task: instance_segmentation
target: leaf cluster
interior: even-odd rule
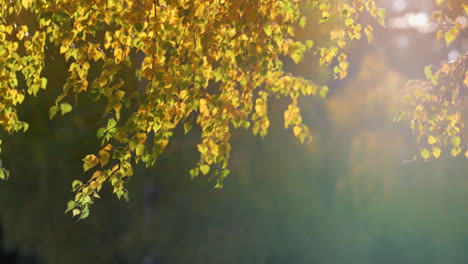
[[[301,61],[305,51],[314,48],[314,40],[302,42],[294,40],[294,30],[307,24],[299,9],[301,0],[252,1],[206,0],[99,0],[95,1],[71,0],[0,1],[0,126],[8,133],[27,130],[28,124],[18,119],[16,106],[22,103],[26,96],[36,96],[41,89],[49,89],[48,80],[42,73],[45,63],[45,49],[56,49],[68,63],[67,79],[49,112],[49,118],[67,114],[73,110],[71,100],[85,94],[100,104],[104,104],[103,124],[96,134],[103,147],[96,153],[86,155],[83,160],[83,172],[91,171],[89,181],[73,181],[72,188],[76,194],[74,199],[68,203],[67,210],[81,219],[88,216],[90,208],[104,183],[109,183],[118,197],[129,198],[125,185],[132,176],[134,164],[141,162],[151,167],[167,146],[177,127],[182,126],[187,134],[195,124],[201,131],[200,142],[197,146],[200,156],[199,163],[189,172],[192,177],[210,174],[216,181],[215,187],[221,187],[223,180],[229,173],[228,164],[231,148],[230,140],[233,129],[251,129],[255,135],[266,136],[270,124],[268,113],[268,102],[270,97],[287,97],[291,102],[284,113],[284,126],[291,129],[301,142],[309,142],[312,138],[310,129],[304,124],[298,103],[298,97],[314,95],[326,96],[328,88],[284,72],[280,58],[288,57],[297,63]],[[316,48],[315,53],[320,55],[320,64],[329,65],[337,63],[334,71],[341,79],[346,76],[349,64],[343,51],[347,41],[361,38],[362,27],[358,22],[359,16],[364,10],[384,24],[384,11],[376,7],[374,0],[313,1],[306,2],[322,14],[319,23],[330,21],[339,22],[330,35],[330,45]],[[372,28],[369,24],[363,29],[370,42],[372,38]],[[122,76],[132,72],[137,81],[135,85]],[[27,90],[18,86],[18,75],[25,79]],[[28,16],[33,22],[25,23],[19,18]]]

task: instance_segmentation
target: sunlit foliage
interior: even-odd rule
[[[433,12],[432,17],[439,25],[441,29],[437,33],[437,39],[439,40],[443,38],[448,46],[458,37],[461,29],[463,30],[460,18],[468,15],[468,5],[466,1],[460,0],[436,0],[437,11]]]
[[[409,93],[402,99],[410,105],[410,112],[403,112],[396,118],[405,118],[411,120],[411,128],[417,137],[417,141],[420,145],[420,154],[424,159],[439,158],[443,149],[448,148],[452,156],[456,156],[467,149],[462,145],[461,134],[464,125],[462,121],[464,93],[468,83],[468,54],[465,54],[453,62],[442,62],[440,68],[434,70],[430,65],[425,68],[425,73],[428,81],[423,81],[411,82],[409,85]]]
[[[464,146],[462,132],[464,125],[462,121],[464,98],[464,93],[468,86],[468,53],[464,52],[455,61],[441,62],[440,67],[428,66],[424,68],[426,80],[409,82],[406,94],[402,100],[404,106],[409,108],[403,110],[396,118],[397,122],[402,119],[410,120],[411,128],[416,136],[420,147],[420,156],[425,160],[441,157],[442,150],[447,149],[454,157],[463,152],[468,159],[468,149]],[[433,17],[442,29],[437,32],[437,40],[444,39],[446,45],[450,45],[458,36],[462,26],[458,21],[462,18],[468,18],[468,2],[455,0],[436,0],[439,10],[433,13]]]
[[[227,168],[231,147],[230,143],[231,131],[238,128],[251,128],[255,135],[265,136],[269,126],[267,102],[270,97],[289,97],[291,102],[284,114],[284,126],[291,129],[301,142],[311,141],[310,129],[302,122],[298,100],[299,96],[316,95],[325,96],[329,88],[283,72],[280,58],[287,56],[297,63],[301,60],[305,51],[314,47],[314,40],[301,42],[293,40],[295,27],[307,25],[305,19],[300,13],[298,0],[253,1],[157,0],[127,1],[111,0],[81,1],[24,0],[20,1],[0,1],[0,126],[8,133],[28,130],[28,125],[17,116],[17,106],[23,102],[26,96],[37,96],[41,89],[48,89],[48,80],[42,73],[46,59],[46,49],[57,49],[67,60],[69,74],[61,92],[49,112],[50,118],[73,111],[72,99],[83,93],[105,106],[103,126],[97,131],[97,137],[102,143],[102,149],[84,157],[83,171],[92,171],[90,179],[85,182],[75,180],[71,186],[76,193],[75,199],[69,202],[67,210],[83,218],[88,217],[90,207],[105,182],[109,182],[118,197],[128,198],[125,184],[132,175],[134,163],[142,162],[149,166],[154,164],[159,154],[164,151],[176,127],[183,126],[187,134],[195,123],[201,130],[201,141],[197,146],[200,156],[197,166],[189,172],[192,177],[209,174],[217,180],[216,187],[222,187],[222,179],[230,173]],[[373,0],[335,1],[303,1],[321,13],[320,23],[334,21],[341,25],[331,32],[331,45],[314,49],[320,57],[320,64],[330,65],[337,64],[333,71],[341,78],[345,77],[348,64],[343,49],[349,40],[360,39],[363,28],[358,22],[360,12],[368,12],[383,24],[385,11],[377,8]],[[122,75],[132,71],[138,80],[136,86]],[[372,40],[372,26],[364,26],[364,33]],[[18,79],[24,79],[27,89],[18,84]],[[6,171],[1,167],[0,177],[6,178]],[[22,21],[21,17],[28,17],[28,22]]]

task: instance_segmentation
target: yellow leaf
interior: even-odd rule
[[[120,62],[123,61],[124,57],[123,56],[124,54],[122,49],[121,48],[117,48],[115,49],[114,50],[114,56],[117,64],[118,63]]]
[[[147,136],[146,133],[138,133],[137,132],[136,137],[138,140],[139,144],[143,144],[146,140]]]
[[[297,136],[295,137],[300,136],[298,135],[302,132],[302,128],[299,126],[295,126],[293,129],[294,136]]]
[[[339,63],[339,67],[344,70],[347,70],[349,66],[349,63],[344,61]]]
[[[436,4],[437,6],[441,6],[446,0],[436,0]]]
[[[369,25],[368,24],[364,30],[365,33],[367,37],[369,43],[371,43],[373,38],[373,27]]]
[[[468,70],[466,70],[465,73],[465,77],[463,82],[468,88]]]
[[[329,12],[325,11],[323,12],[322,13],[322,19],[326,20],[327,18],[328,20],[329,15],[330,17]]]
[[[91,189],[96,189],[98,185],[99,184],[95,181],[92,181],[92,183],[91,181],[89,185]]]
[[[342,53],[338,56],[338,61],[341,62],[345,62],[347,57],[346,54]]]
[[[445,33],[441,30],[437,31],[437,36],[436,34],[437,41],[439,41],[443,38],[444,34]]]
[[[102,167],[105,166],[108,162],[110,158],[110,156],[109,152],[105,151],[106,150],[101,150],[99,154],[100,154],[100,160],[99,158]]]
[[[459,33],[459,30],[457,28],[453,28],[444,33],[444,38],[446,42],[447,46],[451,44],[457,37]]]
[[[202,116],[209,117],[210,115],[210,111],[207,105],[207,101],[206,100],[202,98],[201,100],[200,98],[199,106],[200,114],[201,112]]]
[[[440,148],[434,148],[433,151],[433,155],[435,158],[439,158],[441,153],[441,152]]]
[[[22,0],[22,6],[26,9],[28,9],[29,8],[30,0]]]
[[[145,146],[142,144],[138,144],[135,151],[136,155],[136,156],[140,156],[144,154],[144,152]]]
[[[434,137],[433,136],[429,136],[428,139],[428,143],[432,145],[433,144],[437,142],[437,139]]]
[[[6,33],[11,34],[13,29],[13,26],[9,25],[10,26],[7,26],[5,30],[6,30]]]
[[[206,164],[204,164],[200,166],[200,171],[204,174],[202,175],[206,175],[210,170],[210,166]]]
[[[25,32],[20,30],[16,35],[19,40],[22,40],[24,38]]]
[[[67,45],[62,45],[60,48],[60,54],[62,54],[66,52],[67,50],[68,52],[69,46]]]
[[[112,150],[113,146],[111,144],[107,144],[105,148],[104,146],[104,150],[108,151]]]
[[[255,110],[257,114],[261,116],[265,115],[266,111],[263,101],[261,99],[257,99],[256,101]]]
[[[94,155],[88,155],[82,160],[86,163],[83,164],[84,171],[86,171],[94,167],[95,166],[99,163],[99,159]]]
[[[347,71],[344,70],[340,72],[340,77],[338,78],[343,79],[347,76]]]
[[[101,171],[95,171],[92,177],[91,176],[91,180],[99,177],[103,174],[102,173]]]
[[[342,48],[346,45],[346,41],[342,40],[337,40],[337,45],[341,48]]]

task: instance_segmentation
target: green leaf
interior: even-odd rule
[[[89,215],[89,206],[85,206],[82,210],[82,212],[80,218],[80,219],[84,219],[88,217]]]
[[[459,147],[453,147],[451,151],[452,156],[456,156],[461,152],[461,148]]]
[[[192,122],[188,121],[189,122],[185,122],[184,125],[184,133],[186,134],[191,130],[192,126]]]
[[[461,141],[460,137],[455,136],[451,138],[451,143],[452,141],[453,146],[458,147],[460,145]]]
[[[159,122],[155,122],[153,126],[153,130],[155,134],[156,133],[159,131],[160,127],[160,123]]]
[[[299,26],[302,28],[304,28],[306,24],[306,18],[304,17],[302,17],[299,22]]]
[[[144,152],[145,146],[142,144],[138,144],[136,147],[135,152],[137,156],[140,156],[144,154]]]
[[[92,200],[90,196],[89,195],[87,195],[84,197],[83,198],[81,202],[84,204],[87,204],[92,202]]]
[[[49,118],[51,119],[55,116],[59,109],[60,108],[56,106],[52,106],[49,110]]]
[[[428,67],[427,65],[424,69],[424,72],[427,79],[430,80],[432,77],[432,69],[431,71],[432,66],[430,64]]]
[[[189,172],[192,180],[199,175],[199,168],[193,168],[195,169],[191,169]]]
[[[75,191],[80,187],[82,186],[82,182],[78,180],[74,180],[72,184],[72,190]]]
[[[29,128],[29,124],[27,123],[23,123],[23,132],[26,132]]]
[[[385,27],[385,9],[379,9],[378,14],[378,22],[381,26]]]
[[[230,172],[230,171],[229,169],[225,169],[221,171],[219,177],[224,178],[228,176]]]
[[[116,122],[113,118],[110,118],[108,121],[107,126],[107,130],[109,130],[115,127],[117,123]]]
[[[67,208],[65,212],[66,213],[72,210],[76,207],[76,203],[75,202],[71,200],[71,202],[70,200],[67,204]]]
[[[61,103],[60,106],[60,108],[62,116],[66,114],[67,113],[68,113],[72,110],[72,106],[70,104],[66,103]]]
[[[324,99],[327,95],[329,90],[327,86],[324,86],[320,91],[320,96]]]
[[[0,163],[0,178],[1,180],[5,180],[9,178],[10,174],[9,176],[9,171],[1,167],[1,161]]]
[[[74,217],[80,214],[81,211],[78,209],[73,209],[72,212],[73,217]]]
[[[309,49],[313,47],[314,43],[312,40],[306,40],[305,45],[306,43],[307,48],[309,48]]]
[[[102,127],[98,129],[96,135],[98,139],[102,138],[104,135],[106,131],[106,129]]]
[[[294,53],[290,55],[293,60],[296,64],[300,62],[302,59],[302,58],[301,54],[297,53]]]
[[[119,190],[115,192],[117,197],[118,197],[119,201],[121,198],[123,194],[124,196],[124,190]]]
[[[425,148],[423,148],[420,153],[422,157],[426,160],[429,158],[430,154],[429,150],[428,150]]]
[[[129,202],[130,200],[128,192],[126,192],[123,194],[123,198],[124,198],[126,202]]]

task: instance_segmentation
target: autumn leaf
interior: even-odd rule
[[[445,40],[447,45],[450,45],[457,37],[459,33],[459,30],[456,28],[451,28],[449,31],[445,32],[444,37]]]

